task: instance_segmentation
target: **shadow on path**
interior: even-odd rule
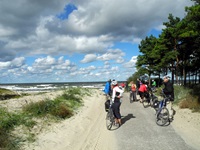
[[[129,114],[126,116],[122,116],[122,118],[121,119],[123,125],[126,121],[127,121],[133,118],[137,118],[134,116],[132,115],[134,114]]]

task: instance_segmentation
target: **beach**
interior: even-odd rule
[[[73,150],[114,150],[118,149],[116,142],[116,135],[115,131],[107,131],[105,123],[105,117],[106,113],[104,109],[105,96],[101,90],[97,89],[90,89],[92,91],[90,96],[83,96],[84,105],[78,110],[74,116],[70,118],[57,123],[55,122],[51,123],[51,122],[41,125],[37,125],[37,128],[33,128],[32,132],[36,133],[36,141],[32,143],[24,143],[23,149],[26,150],[64,150],[68,149]],[[200,135],[200,113],[193,113],[187,109],[179,109],[178,107],[174,107],[176,111],[175,119],[171,125],[174,129],[182,138],[186,143],[195,147],[200,147],[199,135]],[[31,102],[35,102],[46,99],[53,99],[58,95],[62,94],[62,91],[53,91],[55,92],[50,92],[38,94],[34,93],[28,96],[25,96],[18,99],[12,99],[8,100],[0,101],[1,106],[7,107],[9,111],[13,111],[20,110],[22,106],[27,104]]]

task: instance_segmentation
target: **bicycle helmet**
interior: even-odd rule
[[[111,84],[111,85],[115,85],[114,86],[118,84],[116,80],[113,80]]]
[[[171,78],[167,75],[162,78],[164,79],[169,79]]]

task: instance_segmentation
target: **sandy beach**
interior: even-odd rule
[[[74,116],[61,122],[57,123],[51,123],[47,126],[37,130],[37,137],[35,143],[25,143],[23,149],[28,150],[64,150],[68,149],[73,150],[117,150],[115,133],[107,130],[105,123],[105,117],[106,113],[104,107],[105,98],[102,91],[95,89],[93,89],[91,96],[86,96],[83,98],[84,102],[84,106],[82,106]],[[172,124],[173,127],[180,136],[184,139],[186,143],[195,147],[200,147],[200,141],[199,137],[200,133],[200,113],[193,113],[187,109],[179,109],[178,107],[174,107],[176,111],[175,119]],[[30,102],[34,102],[46,99],[52,99],[61,94],[62,94],[62,91],[56,91],[52,92],[37,95],[35,94],[17,99],[12,99],[8,100],[0,101],[1,106],[7,107],[11,111],[15,110],[19,110],[23,106]]]

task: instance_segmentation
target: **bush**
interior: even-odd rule
[[[58,106],[51,111],[51,115],[56,116],[56,117],[64,119],[67,118],[71,117],[73,114],[73,110],[68,107],[67,105],[63,105],[61,102],[59,105],[56,105]]]
[[[199,99],[199,97],[193,94],[191,93],[193,93],[193,89],[188,88],[180,86],[175,86],[175,103],[178,104],[180,108],[188,108],[193,110],[194,111],[200,111],[200,103],[198,99]]]

